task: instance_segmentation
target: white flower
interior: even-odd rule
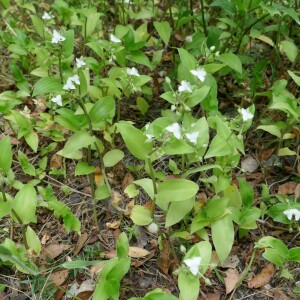
[[[249,109],[245,109],[243,107],[240,111],[240,112],[242,116],[243,121],[251,120],[252,119],[254,115],[247,110]]]
[[[193,40],[193,36],[191,35],[187,36],[186,36],[185,40],[187,43],[191,43]]]
[[[217,48],[215,46],[211,46],[209,49],[211,51],[213,51]]]
[[[49,20],[53,17],[49,16],[51,15],[46,12],[45,11],[42,17],[43,20]]]
[[[198,77],[199,80],[203,82],[205,79],[207,73],[206,72],[203,68],[198,68],[197,70],[193,70],[189,71],[195,76]]]
[[[197,143],[197,139],[198,139],[200,133],[198,132],[193,132],[191,133],[186,133],[185,135],[188,140],[192,143],[195,144]]]
[[[171,125],[166,127],[166,130],[169,132],[173,133],[175,137],[175,138],[179,139],[181,138],[180,125],[178,123],[174,123]]]
[[[217,51],[215,54],[216,57],[220,55],[220,51]]]
[[[191,93],[192,93],[192,90],[189,82],[185,80],[183,80],[178,88],[179,93],[180,92],[184,92],[185,91]]]
[[[65,37],[62,36],[58,31],[54,30],[52,36],[52,41],[50,41],[54,44],[59,44],[57,43],[61,42],[65,40]]]
[[[51,101],[55,103],[57,103],[57,105],[62,106],[62,96],[61,95],[57,95],[57,96],[52,98]]]
[[[83,60],[76,58],[76,64],[78,69],[81,68],[81,67],[86,65],[86,64]]]
[[[187,266],[192,274],[196,276],[199,272],[199,267],[201,263],[202,258],[199,256],[200,257],[196,257],[189,259],[185,259],[184,262]]]
[[[121,40],[117,38],[117,37],[112,34],[110,34],[110,41],[114,43],[121,43]]]
[[[127,68],[127,71],[126,71],[128,75],[135,76],[139,77],[141,75],[137,72],[139,71],[134,67],[130,68]]]
[[[159,228],[157,224],[153,222],[150,224],[149,224],[147,228],[149,232],[155,234],[157,233]]]
[[[76,83],[78,85],[80,84],[79,77],[78,75],[74,75],[74,76],[68,78],[67,81],[67,82],[63,87],[64,90],[75,90],[76,88],[74,84],[72,83]]]
[[[296,209],[290,209],[286,210],[282,213],[286,215],[289,220],[292,220],[293,216],[295,217],[295,221],[299,221],[300,219],[300,210]]]

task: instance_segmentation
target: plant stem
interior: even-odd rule
[[[201,5],[201,9],[202,23],[203,28],[205,36],[206,34],[207,36],[207,30],[205,22],[204,9],[204,1],[202,0],[200,1]]]
[[[154,196],[152,200],[152,205],[151,209],[153,215],[154,214],[155,204],[156,202],[157,188],[155,180],[155,172],[152,165],[151,161],[151,157],[150,159],[149,157],[147,161],[150,173],[150,176],[153,184]]]
[[[59,47],[60,51],[59,49],[59,58],[58,56],[59,60],[59,71],[61,83],[63,83],[62,67],[61,59],[62,53],[62,48],[59,44],[60,49]]]

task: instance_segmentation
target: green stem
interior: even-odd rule
[[[62,48],[59,44],[60,49],[59,52],[59,70],[61,83],[63,83],[62,67],[61,57],[62,55]]]
[[[205,36],[206,34],[207,36],[207,30],[205,22],[204,9],[204,1],[202,0],[200,1],[201,5],[201,9],[202,23],[203,28]]]
[[[153,216],[154,212],[156,202],[157,188],[155,178],[155,172],[152,165],[150,156],[147,161],[150,173],[150,176],[152,181],[154,193],[154,196],[152,200],[152,205],[151,210]]]

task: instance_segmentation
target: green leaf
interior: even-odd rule
[[[205,208],[205,213],[208,218],[213,219],[219,217],[224,214],[226,208],[228,203],[228,198],[224,198],[213,198],[209,200],[206,207]]]
[[[37,219],[36,214],[36,208],[38,203],[37,196],[35,189],[35,188],[28,184],[25,184],[21,189],[16,195],[14,200],[13,203],[13,214],[18,222],[21,221],[23,225],[31,223],[31,222],[36,223]]]
[[[117,126],[122,136],[129,151],[137,158],[142,160],[146,160],[149,156],[149,155],[152,150],[152,142],[147,141],[147,137],[139,130],[130,124],[125,122],[118,122]]]
[[[34,27],[36,32],[43,38],[44,36],[44,22],[38,17],[34,15],[30,15],[32,22],[32,23]]]
[[[75,176],[86,175],[93,173],[96,169],[95,167],[88,164],[84,162],[81,162],[81,161],[77,163],[75,171]]]
[[[62,91],[62,85],[59,80],[53,77],[44,77],[37,81],[35,85],[34,86],[32,97],[42,94],[52,93],[56,93]]]
[[[36,254],[40,254],[41,250],[41,243],[38,236],[37,235],[34,231],[30,226],[27,226],[25,236],[26,236],[26,240],[29,247],[29,249],[33,250]]]
[[[96,102],[92,108],[89,113],[89,117],[92,123],[93,127],[97,127],[102,122],[106,120],[112,120],[115,114],[115,102],[114,98],[110,96],[107,96],[100,99]]]
[[[216,157],[228,155],[232,153],[232,150],[229,144],[225,138],[219,135],[216,135],[211,142],[210,146],[205,156],[205,159],[212,157]]]
[[[288,260],[291,261],[297,262],[300,263],[300,247],[295,247],[291,249],[290,249],[288,253]]]
[[[6,173],[11,168],[12,160],[12,149],[9,136],[5,136],[4,138],[0,140],[0,154],[1,152],[0,159],[0,170]]]
[[[168,202],[181,201],[189,199],[195,196],[199,188],[199,186],[195,183],[191,181],[184,179],[172,179],[158,184],[157,200],[160,201],[164,202]]]
[[[145,99],[141,97],[137,97],[137,107],[142,114],[143,115],[145,115],[149,108],[149,105]]]
[[[77,150],[87,147],[92,144],[96,142],[97,140],[95,136],[91,136],[87,131],[79,131],[74,134],[69,138],[64,147],[62,153],[64,154],[62,155],[67,155],[76,151]]]
[[[111,194],[109,190],[106,185],[107,184],[102,184],[98,186],[95,192],[95,199],[98,200],[102,200],[106,199],[111,196]]]
[[[234,70],[241,74],[242,74],[242,65],[240,60],[238,56],[232,53],[224,53],[216,57],[215,58],[215,59],[222,62]]]
[[[99,22],[99,19],[101,15],[102,14],[98,13],[94,12],[96,13],[92,13],[87,16],[86,25],[86,29],[85,36],[88,37],[92,34],[96,27]]]
[[[297,85],[300,86],[300,77],[298,76],[293,72],[289,70],[288,69],[288,73],[292,78]]]
[[[278,156],[293,156],[298,154],[295,151],[291,150],[287,147],[283,147],[285,148],[280,148],[278,152]]]
[[[281,138],[281,134],[282,136],[280,129],[279,130],[278,126],[274,125],[261,125],[256,128],[259,129],[260,129],[270,133],[271,134],[279,138]]]
[[[122,160],[124,156],[124,152],[118,149],[114,149],[109,151],[103,156],[103,159],[105,167],[111,167],[115,165]]]
[[[132,209],[130,217],[134,224],[141,226],[149,225],[153,220],[151,216],[151,211],[145,207],[140,205],[134,205]]]
[[[129,198],[133,198],[137,196],[139,194],[139,190],[136,188],[135,184],[132,183],[130,184],[126,187],[124,191],[127,195]]]
[[[197,300],[198,298],[200,286],[200,282],[198,278],[188,272],[185,272],[181,271],[178,276],[178,285],[180,292],[180,299],[185,300]]]
[[[36,132],[32,130],[32,131],[29,132],[24,135],[24,139],[25,139],[27,143],[34,152],[37,152],[38,144],[39,141],[38,136]]]
[[[269,247],[275,249],[284,257],[288,257],[289,253],[289,251],[286,245],[280,240],[271,236],[266,236],[262,238],[256,243],[255,248],[267,248]]]
[[[34,166],[31,164],[30,163],[28,157],[24,153],[19,150],[18,153],[18,160],[21,166],[24,173],[33,176],[37,175],[36,174]]]
[[[173,202],[172,202],[168,209],[166,220],[165,227],[169,227],[177,223],[182,220],[185,216],[185,215],[189,213],[193,207],[195,203],[195,201],[194,197],[183,201]]]
[[[290,61],[293,62],[296,60],[298,53],[298,49],[296,45],[293,42],[285,40],[280,42],[280,46],[282,47],[282,50],[287,56]]]
[[[189,52],[184,49],[180,48],[178,48],[180,59],[181,62],[178,67],[178,73],[177,71],[178,77],[178,81],[186,80],[190,81],[194,80],[194,76],[190,73],[190,70],[192,70],[196,68],[196,60]]]
[[[224,191],[224,197],[228,198],[228,207],[234,207],[238,209],[239,210],[242,206],[242,198],[240,192],[237,187],[236,185],[229,185]]]
[[[82,260],[76,260],[74,261],[66,262],[61,265],[65,268],[72,269],[84,269],[88,266],[96,265],[100,263],[103,263],[103,261],[99,260],[92,261]]]
[[[154,197],[154,189],[152,180],[148,178],[142,178],[144,179],[137,180],[133,182],[135,184],[143,188],[150,198],[153,199]]]
[[[129,242],[127,237],[125,233],[123,232],[122,232],[119,237],[117,241],[117,256],[120,257],[126,257],[128,256],[129,246]]]
[[[252,187],[246,180],[242,178],[238,178],[239,185],[240,189],[240,193],[243,201],[244,206],[249,207],[253,204],[254,196],[254,192]]]
[[[167,45],[168,45],[171,33],[171,27],[169,23],[170,22],[164,21],[161,22],[155,21],[153,24],[159,35],[167,47]]]
[[[265,249],[265,251],[262,256],[267,260],[274,264],[278,266],[284,266],[284,265],[286,262],[285,258],[283,257],[277,249],[273,249],[267,248],[269,249]]]
[[[63,36],[65,37],[65,40],[62,44],[62,52],[64,57],[66,58],[70,57],[73,53],[74,45],[74,30],[69,30],[65,32],[64,32]]]
[[[231,215],[229,214],[228,214],[216,221],[212,222],[211,226],[212,234],[212,239],[219,258],[221,263],[225,263],[224,262],[230,253],[233,244],[234,238],[234,228]]]

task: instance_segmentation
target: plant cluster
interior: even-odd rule
[[[129,214],[133,226],[147,226],[149,232],[159,236],[159,245],[165,239],[182,244],[178,254],[182,260],[174,274],[178,277],[179,299],[193,300],[198,298],[200,286],[212,284],[206,276],[207,269],[217,272],[218,265],[212,259],[213,248],[221,264],[228,258],[234,243],[256,229],[258,222],[264,223],[267,218],[287,226],[289,231],[299,235],[300,201],[297,197],[270,194],[268,185],[264,184],[258,200],[253,188],[242,175],[247,172],[240,167],[241,158],[248,152],[247,146],[251,139],[269,139],[268,143],[275,148],[273,165],[284,156],[299,160],[299,101],[297,89],[300,85],[298,44],[300,28],[298,1],[223,0],[219,1],[167,1],[160,6],[153,1],[142,0],[120,1],[92,1],[82,2],[57,0],[50,4],[19,0],[0,0],[2,25],[0,48],[2,53],[2,75],[9,87],[0,91],[1,134],[0,147],[0,219],[6,230],[0,245],[0,265],[14,267],[20,272],[34,276],[44,273],[34,261],[41,254],[42,246],[37,230],[39,212],[43,209],[53,212],[53,216],[64,225],[66,232],[81,232],[81,221],[58,196],[51,184],[46,184],[46,178],[51,175],[62,181],[71,176],[86,176],[89,182],[94,226],[99,227],[97,211],[103,200],[114,198],[115,189],[108,174],[116,165],[130,157],[135,162],[126,166],[139,177],[123,190],[128,198],[136,200]],[[118,299],[122,278],[130,270],[129,243],[126,234],[121,233],[116,247],[118,256],[109,260],[102,260],[103,266],[97,276],[93,299]],[[282,276],[294,280],[288,268],[288,262],[300,263],[300,247],[290,247],[278,238],[266,236],[257,240],[249,266],[237,285],[245,278],[258,249],[263,249],[263,257],[277,266]],[[160,299],[171,300],[178,298],[158,288],[138,299],[151,300]],[[99,263],[100,261],[75,260],[54,267],[78,269]],[[54,155],[63,161],[57,169],[48,158]],[[208,191],[208,199],[199,199],[199,191]],[[114,204],[117,213],[123,214],[125,210],[122,205]],[[156,215],[157,210],[164,215],[163,225]],[[192,243],[189,239],[190,234],[198,237],[198,242]],[[70,162],[76,165],[74,171],[67,167]],[[163,109],[155,110],[157,103],[162,103]],[[131,118],[130,109],[134,109],[135,120]],[[231,102],[230,106],[223,107],[221,102]],[[141,199],[146,198],[152,204],[146,205]],[[96,180],[95,173],[102,175],[101,180]],[[16,226],[19,233],[19,241],[15,236]],[[295,287],[294,292],[299,293],[299,287]],[[294,180],[299,182],[299,173]]]

